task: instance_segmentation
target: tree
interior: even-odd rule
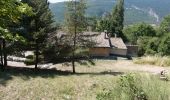
[[[170,15],[169,15],[165,17],[164,18],[160,25],[160,34],[158,34],[162,36],[165,32],[166,33],[170,32]]]
[[[10,31],[9,26],[11,24],[20,22],[19,21],[19,19],[21,19],[22,14],[32,15],[32,10],[28,5],[24,4],[17,0],[1,0],[0,3],[0,31],[1,47],[2,47],[1,50],[1,63],[3,64],[3,68],[1,69],[4,69],[7,65],[7,55],[6,42],[9,41],[13,41],[20,40],[21,38],[18,34],[14,33],[14,35],[12,31]],[[4,56],[4,60],[2,60],[2,56]]]
[[[29,33],[29,38],[27,38],[30,42],[31,40],[34,45],[35,51],[35,69],[37,69],[37,66],[39,62],[40,49],[42,52],[43,46],[44,48],[45,41],[47,37],[48,33],[53,32],[55,29],[56,28],[52,26],[53,22],[52,18],[53,18],[52,14],[49,8],[49,4],[47,0],[22,0],[22,2],[26,3],[30,6],[32,7],[33,11],[35,14],[35,15],[30,17],[28,16],[24,16],[23,19],[23,25],[25,29],[27,32],[28,35]]]
[[[112,37],[116,35],[115,34],[120,37],[123,38],[124,41],[126,41],[126,37],[124,35],[122,31],[123,31],[124,23],[124,0],[117,0],[116,6],[114,7],[112,13],[108,13],[102,18],[100,18],[102,19],[98,21],[97,25],[97,29],[98,31],[102,31],[106,30],[111,33],[112,33],[111,35]]]
[[[112,17],[111,21],[112,19],[112,25],[113,23],[112,27],[113,25],[112,30],[112,35],[113,37],[115,32],[116,34],[124,39],[124,36],[122,31],[124,26],[124,0],[117,0],[117,3],[114,9],[113,8]]]
[[[72,61],[73,73],[75,73],[75,63],[76,51],[78,48],[78,39],[81,33],[85,30],[86,30],[87,23],[85,15],[86,5],[85,0],[81,0],[77,1],[72,0],[68,2],[67,2],[66,6],[65,19],[65,24],[64,24],[66,32],[69,33],[72,38],[71,38],[73,42],[71,42],[73,47],[72,50]]]
[[[155,37],[151,38],[153,37],[149,38],[149,40],[147,44],[145,53],[149,55],[154,55],[158,53],[158,48],[160,43],[160,39],[157,37]]]
[[[108,13],[100,19],[97,23],[97,30],[100,31],[104,32],[106,29],[107,31],[112,33],[112,30],[114,26],[114,24],[111,19],[111,15],[112,14]]]
[[[137,39],[138,41],[139,37],[146,36],[152,37],[156,36],[156,32],[154,28],[150,25],[145,23],[138,23],[140,24],[135,24],[131,26],[125,27],[123,31],[128,40],[131,44],[137,44]]]
[[[164,55],[170,55],[170,33],[166,33],[165,37],[164,35],[163,38],[161,40],[160,44],[158,49],[161,54]]]

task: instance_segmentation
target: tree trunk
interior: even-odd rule
[[[3,55],[2,44],[0,44],[0,51],[1,63],[3,67]]]
[[[4,67],[2,66],[4,65],[3,62],[3,54],[2,45],[2,41],[0,45],[0,50],[1,62],[1,69],[2,71]]]
[[[38,67],[39,57],[39,47],[37,39],[36,42],[36,49],[35,53],[36,53],[35,65],[35,69],[39,68]]]
[[[3,48],[4,60],[4,64],[3,68],[4,70],[7,66],[7,59],[6,46],[6,42],[4,38],[3,41]]]
[[[73,39],[74,43],[73,46],[74,44],[73,49],[72,61],[73,73],[77,73],[75,71],[75,55],[76,45],[77,31],[77,15],[76,17],[77,10],[76,12],[77,8],[76,5],[77,7],[76,2],[75,0],[74,4],[75,2],[75,15],[74,28],[74,33],[75,31],[74,35],[74,39],[73,37],[74,41]]]
[[[75,56],[73,51],[72,65],[73,73],[77,73],[75,71]]]

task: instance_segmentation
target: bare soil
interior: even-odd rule
[[[85,65],[76,64],[76,71],[81,73],[86,72],[93,72],[91,73],[96,72],[94,73],[99,72],[106,72],[104,71],[110,72],[108,71],[112,72],[114,71],[115,72],[146,72],[155,74],[159,74],[162,70],[168,70],[166,71],[170,72],[170,67],[163,67],[152,65],[144,65],[134,64],[132,60],[95,60],[95,65],[89,65],[91,64]],[[39,65],[39,68],[55,69],[65,71],[72,71],[72,68],[70,63],[65,63],[63,64],[56,64],[51,66],[45,65]],[[13,62],[9,61],[8,64],[10,66],[25,67],[34,68],[34,65],[30,66],[27,66],[23,63],[17,62]]]

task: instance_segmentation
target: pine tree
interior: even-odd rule
[[[49,4],[47,0],[22,0],[22,2],[26,3],[30,6],[32,7],[33,11],[35,14],[35,15],[31,17],[27,16],[24,16],[23,19],[24,19],[23,21],[23,25],[29,37],[28,40],[33,42],[34,43],[35,51],[35,69],[37,69],[38,61],[39,63],[39,58],[40,50],[42,51],[43,46],[44,48],[44,44],[48,34],[49,33],[55,30],[56,29],[52,26],[53,22],[52,18],[53,18],[52,14],[49,8]]]
[[[114,7],[112,13],[110,13],[106,14],[103,18],[100,18],[102,19],[98,21],[97,25],[97,29],[98,31],[102,31],[106,30],[110,33],[113,33],[111,34],[112,36],[112,37],[116,34],[120,37],[124,39],[122,40],[126,40],[126,38],[123,33],[122,30],[123,32],[124,22],[124,0],[117,0],[116,6]]]
[[[113,27],[112,28],[112,35],[113,37],[114,33],[118,35],[120,37],[124,38],[123,32],[122,32],[124,25],[124,0],[117,0],[117,3],[113,10],[112,15],[112,20],[111,18],[112,22],[111,20],[112,24]]]
[[[73,72],[74,74],[75,72],[75,52],[78,47],[77,42],[78,44],[78,40],[77,39],[81,37],[78,37],[86,28],[87,21],[85,15],[86,5],[85,0],[81,0],[77,1],[72,0],[68,2],[67,2],[66,6],[65,17],[65,24],[64,26],[66,27],[64,27],[66,31],[66,32],[70,34],[73,40],[72,60]]]

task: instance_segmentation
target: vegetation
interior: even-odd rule
[[[134,63],[139,64],[147,64],[160,66],[165,67],[170,66],[170,57],[164,56],[165,57],[159,56],[146,56],[142,57],[139,58],[135,59],[134,58]]]
[[[43,99],[41,98],[48,99],[66,100],[70,99],[93,100],[109,100],[129,98],[136,97],[136,96],[145,97],[149,100],[154,100],[158,98],[162,98],[164,100],[168,100],[169,94],[170,93],[169,82],[164,81],[160,80],[158,76],[143,73],[139,74],[132,74],[124,76],[118,76],[122,73],[110,72],[107,71],[105,65],[101,66],[103,67],[97,66],[89,67],[85,66],[81,66],[77,65],[78,71],[80,73],[74,74],[74,75],[68,72],[62,72],[54,70],[40,70],[36,72],[30,69],[9,69],[4,72],[0,72],[0,99]],[[110,61],[113,65],[116,62]],[[99,62],[103,65],[103,60]],[[105,63],[109,65],[107,60]],[[115,70],[114,66],[112,70]],[[135,93],[134,89],[137,90]],[[110,66],[107,67],[110,68]]]
[[[126,36],[129,43],[132,44],[137,45],[139,46],[138,50],[139,49],[138,55],[140,56],[147,55],[156,55],[154,54],[161,55],[168,55],[170,54],[169,51],[170,47],[169,46],[170,41],[169,37],[170,37],[168,32],[167,30],[169,26],[167,24],[169,20],[167,20],[170,16],[167,16],[162,22],[160,26],[161,27],[152,27],[152,26],[145,23],[141,23],[126,27],[124,29],[125,36]]]
[[[87,30],[87,24],[88,24],[85,14],[86,7],[86,3],[85,0],[76,1],[72,0],[73,1],[68,2],[66,8],[65,17],[64,30],[68,35],[70,37],[69,40],[69,44],[68,44],[71,50],[71,54],[72,54],[71,58],[73,69],[73,73],[75,73],[75,62],[77,58],[77,60],[80,59],[82,57],[87,57],[88,55],[88,53],[86,51],[87,45],[91,44],[91,41],[89,41],[87,35],[83,33],[83,32]]]
[[[167,87],[167,82],[164,82],[160,80],[156,77],[152,75],[142,74],[126,74],[128,75],[121,76],[118,80],[117,84],[114,85],[110,90],[106,89],[98,94],[97,97],[98,100],[132,100],[158,100],[162,99],[165,100],[169,100],[169,95],[170,91]]]
[[[21,41],[25,40],[18,34],[14,32],[16,31],[11,31],[11,26],[9,25],[14,24],[19,23],[19,22],[21,18],[22,14],[25,14],[29,16],[33,14],[32,11],[32,10],[28,5],[24,4],[19,1],[15,0],[1,0],[0,3],[0,9],[1,7],[0,12],[0,35],[1,45],[0,43],[1,51],[1,65],[3,66],[2,69],[4,69],[7,65],[7,41],[11,43],[12,42],[17,41]]]
[[[42,52],[44,50],[45,46],[44,46],[46,41],[44,40],[47,40],[48,33],[55,31],[55,28],[52,26],[53,22],[52,18],[53,18],[52,14],[49,8],[49,4],[47,0],[34,0],[36,1],[28,0],[23,0],[21,1],[28,4],[28,5],[32,7],[34,14],[35,12],[34,16],[32,16],[30,17],[25,15],[23,18],[23,24],[22,22],[24,28],[26,32],[26,34],[28,34],[27,40],[30,42],[32,42],[33,47],[35,50],[35,67],[37,70],[37,66],[39,62],[39,58],[40,52]]]
[[[170,15],[164,18],[159,27],[154,27],[145,23],[136,24],[124,27],[124,0],[117,0],[117,2],[113,9],[112,13],[108,13],[101,19],[95,18],[97,17],[86,16],[86,11],[87,7],[85,0],[73,0],[66,2],[65,17],[65,21],[63,25],[54,25],[53,16],[50,10],[48,0],[0,0],[0,52],[1,60],[0,58],[2,72],[0,72],[0,99],[45,99],[74,100],[78,99],[83,100],[93,99],[102,100],[157,100],[155,99],[169,100],[170,97],[169,78],[168,74],[166,74],[166,80],[159,79],[164,73],[155,72],[157,75],[143,73],[135,74],[134,72],[143,71],[147,71],[152,73],[153,68],[147,69],[141,69],[146,67],[137,64],[148,64],[160,66],[170,66]],[[123,61],[123,65],[120,61],[107,61],[102,60],[93,62],[90,58],[89,52],[89,48],[94,47],[95,42],[90,37],[94,34],[86,34],[86,32],[90,25],[92,30],[98,30],[100,32],[107,30],[113,37],[115,33],[125,41],[129,42],[129,44],[138,45],[139,52],[138,56],[143,56],[134,60],[134,65],[132,61]],[[30,51],[34,53],[33,55],[26,56],[25,65],[31,65],[35,64],[35,69],[37,69],[39,63],[45,63],[39,70],[32,70],[32,65],[27,68],[19,68],[19,66],[7,67],[6,70],[8,55],[25,57],[25,51]],[[46,63],[62,63],[57,65],[49,66]],[[141,66],[139,71],[136,66]],[[97,66],[90,67],[91,65],[95,65],[96,62]],[[127,74],[125,73],[133,72],[134,74]],[[153,13],[152,8],[149,13]],[[150,56],[144,56],[145,55],[152,55]],[[160,55],[158,56],[152,56],[154,55]],[[15,63],[14,61],[9,63]],[[70,73],[72,69],[73,73]],[[116,73],[115,70],[119,70]],[[78,69],[76,72],[75,68]]]
[[[117,3],[115,7],[114,8],[112,13],[108,13],[105,17],[98,21],[100,22],[97,23],[97,27],[98,31],[102,31],[106,30],[110,33],[111,33],[112,38],[114,36],[115,36],[116,33],[119,37],[121,37],[125,40],[124,34],[122,32],[124,26],[123,21],[124,23],[124,0],[117,0]]]

